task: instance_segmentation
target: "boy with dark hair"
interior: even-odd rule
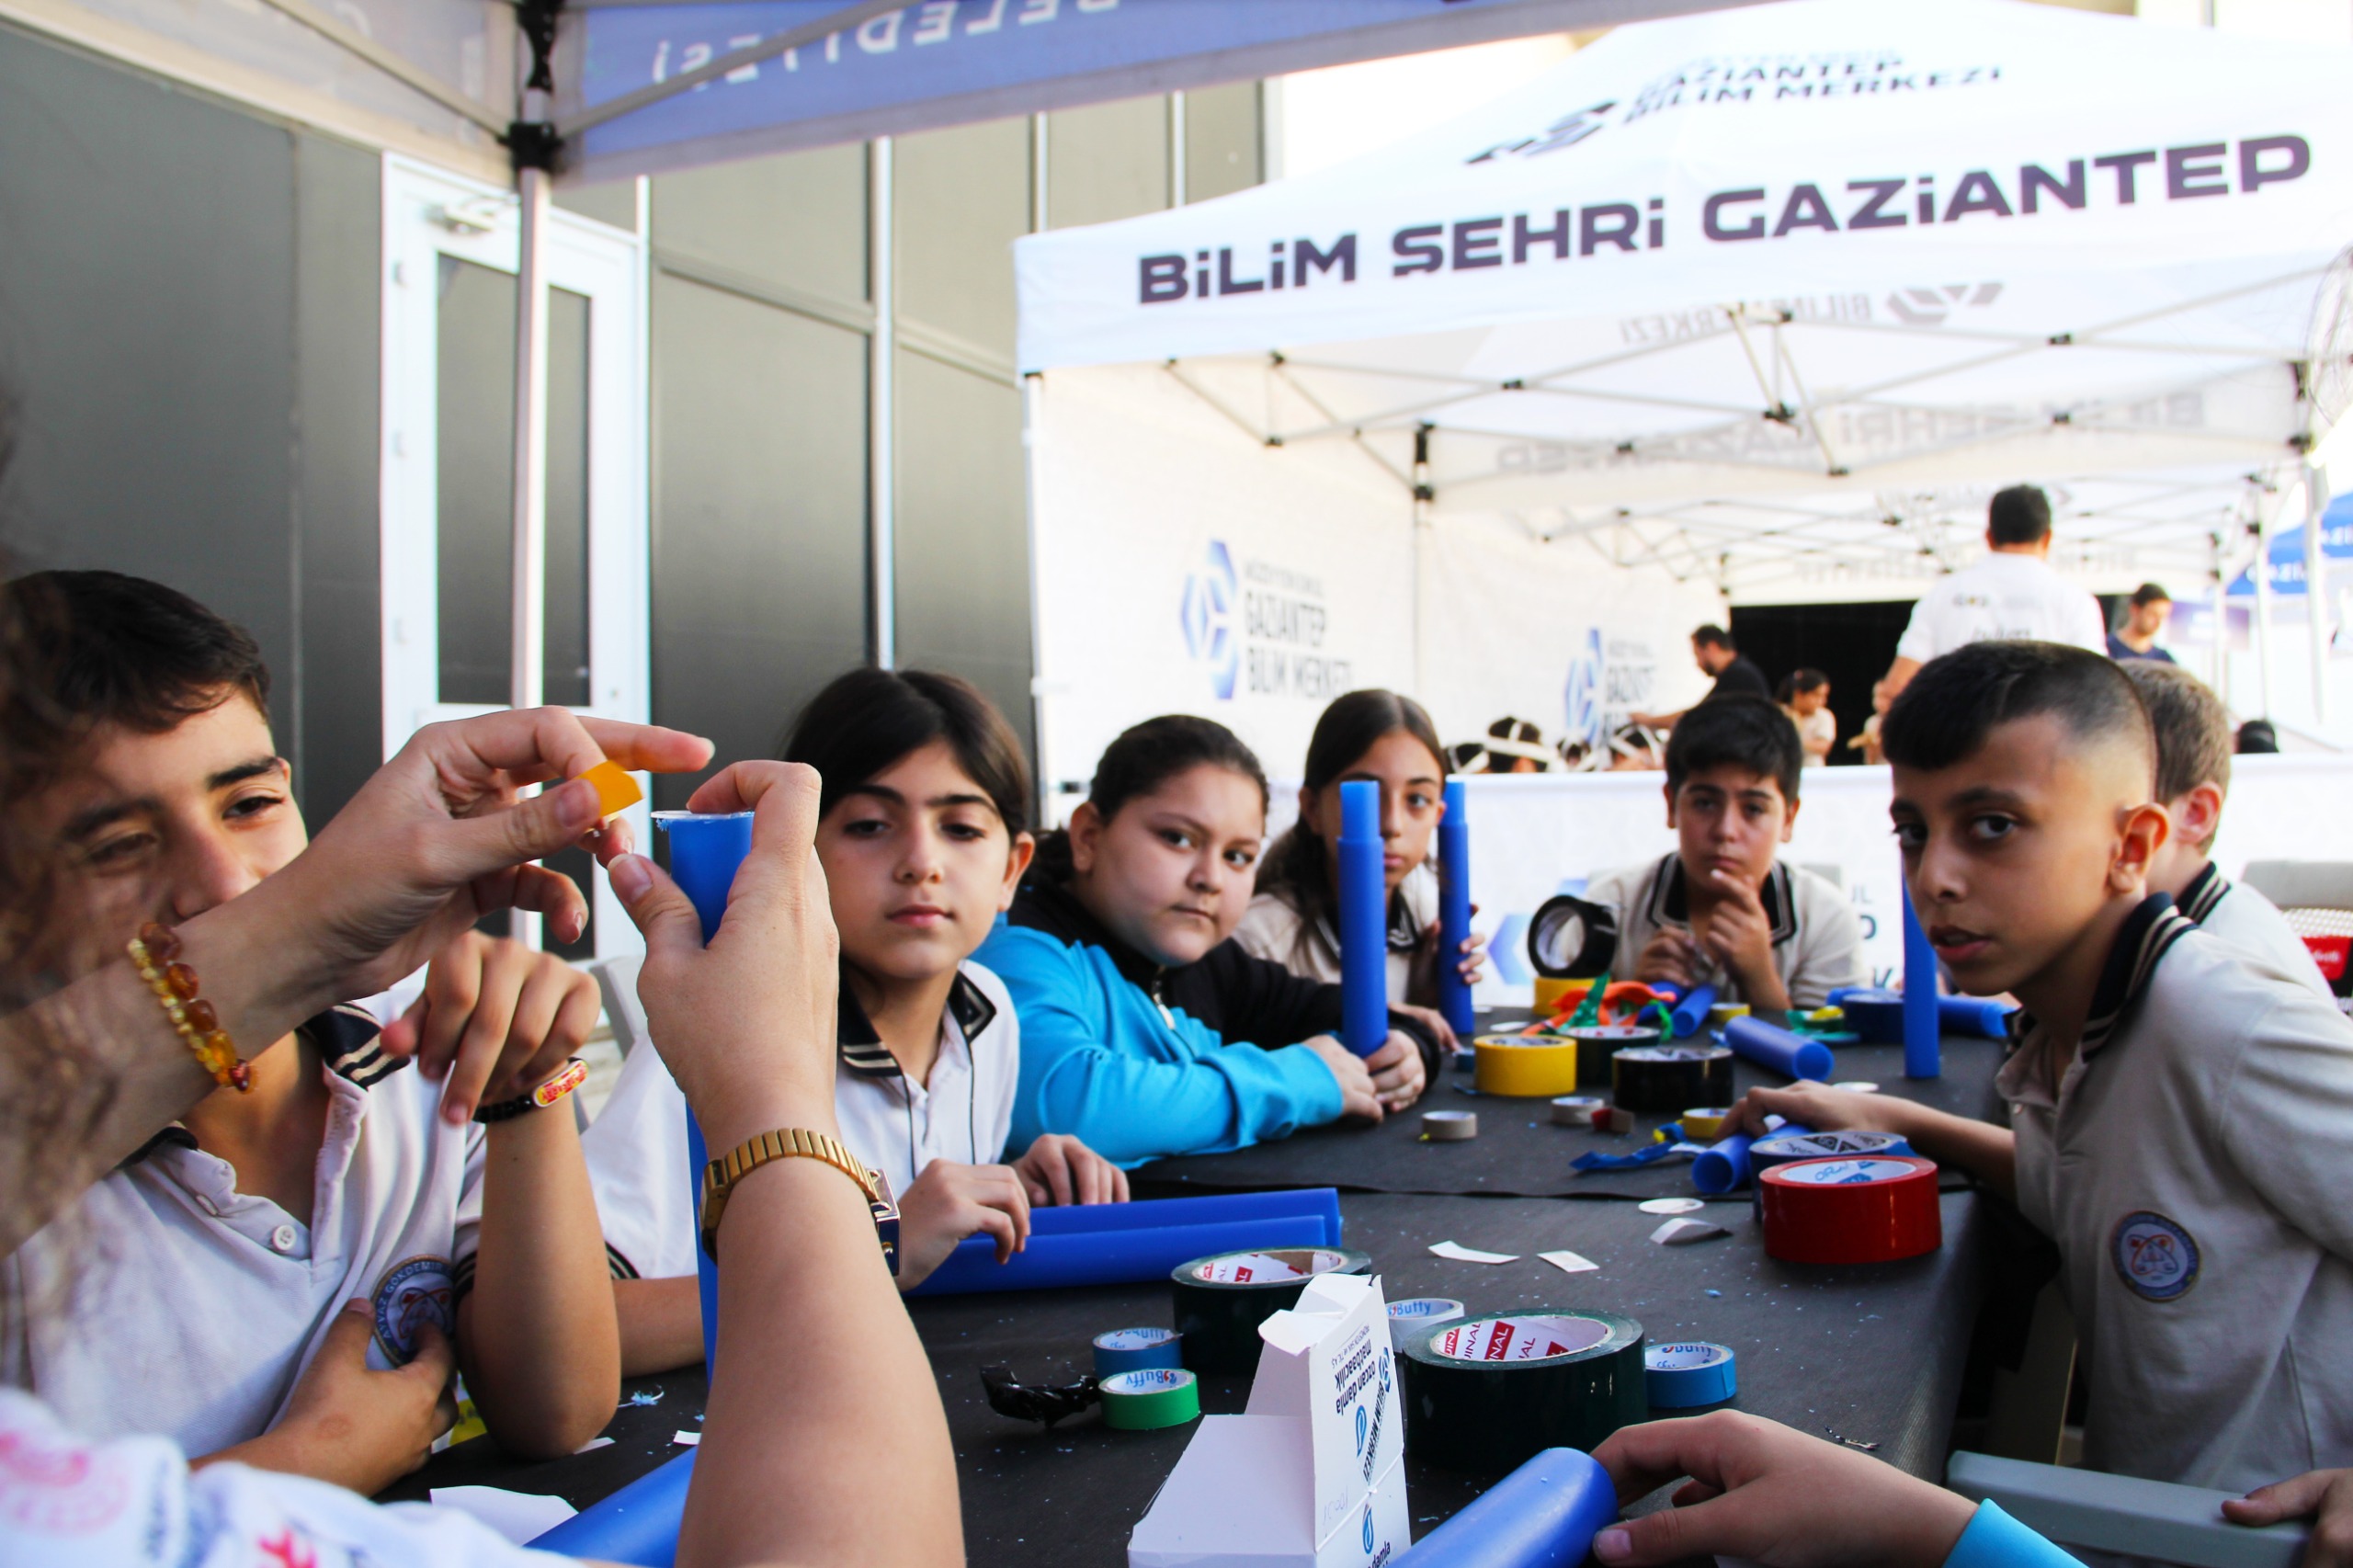
[[[2229,716],[2219,697],[2194,676],[2173,663],[2137,658],[2119,661],[2119,667],[2136,688],[2153,722],[2157,748],[2156,793],[2170,820],[2170,834],[2150,872],[2149,890],[2170,894],[2181,913],[2246,959],[2326,997],[2334,996],[2308,949],[2272,903],[2254,889],[2233,884],[2210,858],[2230,782],[2233,733]]]
[[[1633,978],[1683,985],[1715,984],[1723,1000],[1746,1003],[1761,1013],[1821,1006],[1833,988],[1867,982],[1859,921],[1843,892],[1824,878],[1776,860],[1776,847],[1790,837],[1798,810],[1802,755],[1796,729],[1779,708],[1760,697],[1734,697],[1701,703],[1675,726],[1665,754],[1667,824],[1678,834],[1679,848],[1656,862],[1595,878],[1587,896],[1616,910],[1620,954],[1634,954]]]
[[[162,1432],[202,1463],[227,1458],[375,1491],[416,1466],[452,1417],[446,1387],[454,1358],[487,1425],[511,1452],[541,1458],[568,1453],[608,1423],[619,1388],[619,1347],[605,1255],[567,1087],[581,1074],[565,1063],[597,1016],[595,984],[551,957],[472,934],[435,957],[419,1003],[386,1027],[360,1008],[337,1008],[277,1042],[247,1041],[248,1090],[220,1088],[0,1265],[0,1379],[33,1390],[88,1436]],[[238,896],[296,858],[307,835],[267,718],[269,675],[251,637],[182,594],[112,572],[51,572],[16,580],[5,591],[29,643],[28,683],[79,743],[24,806],[29,828],[59,849],[50,925],[111,935],[104,950],[60,957],[60,979],[114,959],[147,922],[178,923]],[[457,1050],[444,1084],[402,1070],[415,1052],[438,1062]],[[66,1310],[28,1318],[24,1305],[62,1290]]]
[[[1820,1129],[1872,1128],[1903,1133],[1922,1154],[1961,1168],[2006,1197],[2057,1244],[2090,1383],[2085,1458],[2096,1469],[2234,1490],[2353,1458],[2353,1361],[2345,1353],[2353,1311],[2353,1212],[2342,1202],[2344,1128],[2353,1124],[2353,1024],[2311,991],[2240,960],[2148,887],[2172,824],[2156,794],[2158,742],[2132,685],[2106,656],[2050,643],[1977,643],[1928,664],[1887,715],[1894,818],[1912,897],[1938,954],[1964,993],[2014,993],[2023,1005],[2016,1049],[1996,1080],[2012,1124],[2000,1128],[1889,1098],[1809,1086],[1751,1092],[1738,1114],[1753,1129],[1771,1111]]]

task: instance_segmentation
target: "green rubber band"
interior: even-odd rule
[[[1178,1426],[1200,1416],[1198,1381],[1195,1373],[1178,1369],[1153,1368],[1120,1373],[1102,1380],[1099,1385],[1104,1425],[1120,1430],[1149,1430]]]

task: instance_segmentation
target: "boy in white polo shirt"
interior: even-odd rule
[[[551,957],[471,934],[434,959],[423,999],[383,1031],[365,1010],[339,1007],[279,1042],[244,1042],[252,1091],[217,1090],[6,1260],[0,1375],[37,1393],[84,1435],[167,1434],[200,1464],[227,1458],[375,1491],[415,1466],[451,1419],[445,1389],[452,1354],[487,1425],[511,1452],[540,1458],[570,1452],[610,1419],[620,1376],[610,1287],[571,1105],[536,1109],[530,1091],[571,1077],[563,1064],[596,1019],[595,987]],[[35,648],[45,700],[81,736],[78,757],[29,801],[31,824],[63,850],[53,908],[59,928],[114,934],[98,958],[111,958],[146,922],[179,922],[238,895],[301,853],[307,836],[267,719],[267,671],[247,634],[169,587],[110,573],[74,572],[19,578],[6,593]],[[408,1052],[443,1062],[456,1049],[443,1084],[409,1070]]]
[[[2346,1128],[2353,1125],[2353,1025],[2314,992],[2225,948],[2146,886],[2172,824],[2156,795],[2156,740],[2130,681],[2104,656],[2051,643],[1979,642],[1927,664],[1890,711],[1884,732],[1894,777],[1893,813],[1913,897],[1938,954],[1963,992],[2015,994],[2024,1006],[2018,1047],[1996,1079],[2012,1120],[2002,1129],[1891,1098],[1814,1088],[1752,1091],[1740,1112],[1751,1127],[1774,1111],[1819,1128],[1871,1127],[1904,1134],[1923,1154],[1970,1170],[2056,1242],[2090,1386],[2084,1457],[2092,1467],[2170,1482],[2237,1490],[2353,1459],[2353,1210],[2343,1201]]]
[[[2275,905],[2255,890],[2230,882],[2210,858],[2230,783],[2234,728],[2220,698],[2189,672],[2170,662],[2137,658],[2119,661],[2119,667],[2133,684],[2149,713],[2157,744],[2157,796],[2170,818],[2171,833],[2150,872],[2149,890],[2170,893],[2180,912],[2230,947],[2325,997],[2334,997],[2312,954]]]

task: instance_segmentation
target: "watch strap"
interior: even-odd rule
[[[776,1130],[753,1136],[707,1165],[704,1171],[700,1238],[704,1251],[716,1259],[716,1235],[733,1186],[751,1172],[771,1163],[787,1158],[810,1158],[833,1166],[853,1181],[869,1205],[890,1270],[895,1277],[898,1267],[898,1210],[887,1181],[880,1172],[869,1169],[837,1139],[829,1134],[797,1128]]]

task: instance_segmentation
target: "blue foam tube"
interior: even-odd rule
[[[1227,1252],[1283,1247],[1331,1246],[1336,1243],[1322,1215],[1300,1212],[1208,1224],[1042,1236],[1033,1233],[1025,1249],[1001,1267],[995,1261],[995,1241],[985,1237],[968,1238],[909,1295],[933,1295],[1165,1281],[1172,1270],[1193,1259]]]
[[[1620,1517],[1615,1488],[1607,1472],[1589,1455],[1573,1449],[1544,1449],[1408,1550],[1398,1561],[1414,1568],[1576,1568],[1586,1562],[1594,1537]]]
[[[1032,1235],[1060,1235],[1220,1223],[1279,1215],[1313,1214],[1323,1218],[1330,1233],[1329,1244],[1340,1244],[1342,1223],[1336,1188],[1323,1187],[1235,1193],[1115,1204],[1032,1208]]]
[[[1907,1078],[1934,1078],[1941,1075],[1937,963],[1933,949],[1913,906],[1907,883],[1904,891],[1904,1072]]]
[[[1794,1078],[1826,1081],[1836,1062],[1831,1051],[1824,1043],[1752,1016],[1732,1018],[1722,1032],[1723,1042],[1741,1057]]]
[[[1388,1032],[1386,902],[1379,785],[1368,779],[1341,783],[1342,826],[1337,845],[1337,895],[1343,998],[1342,1044],[1359,1057],[1370,1056],[1383,1047]]]
[[[1958,1033],[1972,1034],[1996,1040],[2006,1039],[2008,1031],[2008,1018],[2015,1010],[2011,1005],[1988,998],[1950,995],[1942,995],[1938,1002],[1938,1021],[1943,1028]]]
[[[1437,989],[1439,1010],[1458,1037],[1467,1041],[1474,1032],[1475,1025],[1471,986],[1461,978],[1460,968],[1462,944],[1471,937],[1471,895],[1465,787],[1461,779],[1449,779],[1443,787],[1443,813],[1438,827],[1439,934]]]
[[[1751,1134],[1738,1133],[1721,1140],[1694,1159],[1692,1172],[1694,1185],[1702,1194],[1718,1195],[1732,1192],[1747,1184],[1751,1177],[1749,1149],[1755,1139]],[[1770,1136],[1797,1135],[1810,1132],[1812,1129],[1786,1121]]]
[[[1702,984],[1696,987],[1675,1004],[1670,1017],[1674,1037],[1679,1039],[1695,1034],[1702,1028],[1717,1000],[1717,990],[1713,985]]]
[[[672,812],[656,813],[654,821],[669,834],[670,872],[697,911],[705,944],[718,932],[735,875],[752,845],[753,813],[747,812],[705,815]],[[715,1260],[698,1244],[695,1249],[707,1376],[714,1367],[719,1301]],[[699,1213],[703,1170],[710,1158],[698,1121],[689,1108],[687,1116],[689,1213]]]
[[[634,1565],[638,1568],[672,1568],[687,1493],[697,1451],[692,1448],[527,1543],[535,1551]]]

